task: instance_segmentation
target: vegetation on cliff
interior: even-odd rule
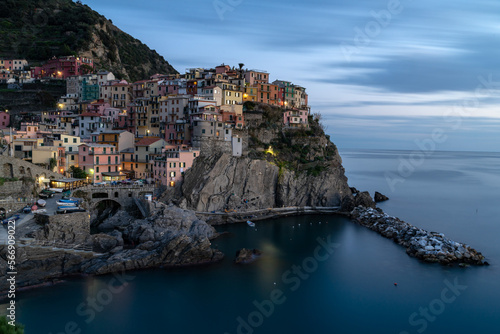
[[[284,168],[296,172],[297,175],[305,171],[308,175],[317,176],[333,164],[334,167],[338,167],[341,163],[339,160],[336,146],[330,141],[330,137],[324,133],[320,114],[314,114],[309,117],[309,128],[287,129],[283,124],[283,108],[258,103],[248,102],[245,105],[246,110],[255,113],[263,115],[261,121],[251,123],[249,127],[249,156],[255,159],[262,159],[271,162],[279,167],[281,173]]]
[[[168,74],[177,72],[164,58],[141,42],[117,28],[112,22],[79,1],[75,2],[68,0],[5,0],[0,2],[0,57],[7,57],[25,58],[32,62],[42,62],[54,56],[67,56],[73,54],[93,58],[98,69],[106,69],[112,71],[118,77],[134,81],[142,79],[156,73]]]

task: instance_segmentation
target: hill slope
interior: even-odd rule
[[[112,71],[118,77],[134,81],[142,79],[156,73],[168,74],[177,72],[163,57],[138,40],[120,30],[104,17],[87,6],[67,0],[2,0],[0,6],[0,57],[8,58],[12,57],[25,58],[32,62],[44,61],[54,56],[64,56],[75,54],[95,59],[97,69],[106,69]]]

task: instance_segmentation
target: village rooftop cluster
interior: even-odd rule
[[[30,121],[23,121],[18,130],[10,128],[10,114],[8,110],[0,111],[0,130],[12,156],[44,166],[69,178],[70,166],[78,167],[87,173],[89,182],[118,181],[126,179],[142,179],[172,187],[182,180],[183,173],[192,166],[194,159],[201,154],[204,142],[220,141],[228,144],[234,156],[241,156],[243,147],[241,132],[245,130],[245,102],[249,101],[266,104],[283,108],[283,122],[285,127],[296,128],[308,127],[309,106],[305,88],[283,80],[276,80],[270,83],[270,75],[267,71],[243,69],[244,63],[234,67],[223,64],[210,69],[200,68],[188,68],[185,74],[154,75],[147,79],[131,83],[124,80],[117,80],[114,74],[108,71],[96,71],[92,59],[71,56],[51,59],[40,67],[30,68],[27,60],[0,60],[0,81],[13,87],[34,81],[53,80],[65,80],[67,93],[59,99],[55,110],[41,112]]]

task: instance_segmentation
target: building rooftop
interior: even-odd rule
[[[114,149],[114,146],[110,144],[100,144],[88,143],[84,143],[77,146],[82,146],[84,145],[90,147],[113,147]]]
[[[162,139],[155,137],[147,137],[149,138],[144,138],[140,140],[136,143],[135,142],[135,146],[148,146]]]
[[[88,113],[83,113],[78,116],[82,117],[101,117],[101,115],[96,113],[86,112]]]

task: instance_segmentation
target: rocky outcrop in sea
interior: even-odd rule
[[[369,208],[358,206],[350,214],[352,220],[374,231],[406,248],[407,254],[427,262],[449,265],[458,264],[462,266],[471,265],[487,265],[485,258],[481,253],[467,245],[447,239],[443,233],[431,232],[416,227],[406,222],[385,213],[380,209]]]

